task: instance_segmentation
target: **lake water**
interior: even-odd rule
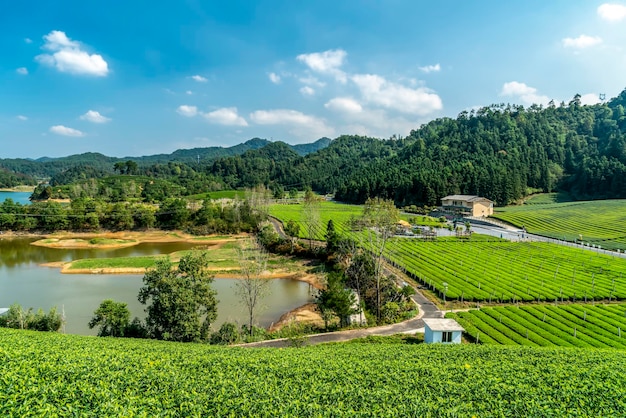
[[[165,254],[191,248],[193,244],[183,243],[145,243],[132,247],[102,250],[86,249],[63,249],[39,247],[30,245],[34,239],[29,238],[9,239],[0,239],[0,307],[8,307],[15,302],[25,307],[41,308],[46,311],[54,306],[65,311],[66,320],[65,331],[72,334],[95,335],[97,330],[90,330],[87,325],[95,310],[105,298],[127,303],[132,316],[144,317],[144,306],[137,301],[137,294],[143,284],[141,275],[61,274],[59,268],[41,267],[41,263],[60,261],[69,261],[82,258],[139,256],[144,255]],[[277,279],[270,281],[268,295],[263,301],[264,308],[258,316],[258,325],[267,326],[278,320],[283,313],[309,302],[312,298],[308,284],[292,280]],[[244,308],[234,292],[235,279],[215,279],[212,286],[218,292],[218,317],[212,328],[216,329],[224,322],[228,321],[246,323]]]
[[[0,203],[9,198],[13,199],[13,201],[20,203],[24,205],[26,204],[30,204],[29,196],[30,197],[31,196],[31,192],[12,192],[0,191]]]

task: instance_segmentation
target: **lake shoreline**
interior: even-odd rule
[[[121,231],[117,232],[105,231],[96,233],[68,232],[63,231],[49,234],[31,233],[5,233],[0,238],[40,238],[29,245],[60,249],[113,249],[130,247],[144,243],[171,243],[182,242],[209,246],[213,249],[217,249],[228,243],[232,243],[250,236],[249,234],[217,235],[195,236],[179,231],[147,230],[149,231]],[[106,267],[84,268],[72,268],[72,264],[76,259],[69,262],[59,262],[41,263],[42,267],[58,268],[62,274],[109,274],[122,275],[126,274],[143,275],[147,269],[143,267]],[[301,270],[296,272],[278,269],[274,271],[266,271],[261,278],[274,279],[289,279],[304,282],[319,290],[325,287],[320,275],[307,272],[305,267],[301,265]],[[227,279],[240,278],[239,269],[221,266],[209,270],[214,274],[216,279],[223,278]]]

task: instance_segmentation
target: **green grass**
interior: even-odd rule
[[[128,268],[150,268],[155,266],[155,260],[166,255],[154,255],[152,256],[122,257],[83,259],[73,261],[70,265],[69,270],[84,269],[96,269],[117,268],[121,269]],[[210,248],[204,251],[209,263],[209,268],[225,271],[229,271],[238,270],[240,266],[238,261],[239,257],[237,251],[239,247],[239,242],[229,242],[217,248]],[[268,262],[268,267],[275,269],[285,269],[290,271],[294,271],[300,268],[296,261],[288,257],[274,255],[270,255]],[[183,255],[199,250],[182,250],[169,254],[170,258],[176,263]]]
[[[119,239],[104,238],[96,237],[88,240],[88,243],[94,245],[105,245],[122,244],[135,243],[136,241],[137,240]],[[79,241],[83,241],[81,240],[76,240]]]
[[[126,257],[106,258],[84,259],[73,261],[68,269],[92,269],[115,268],[147,268],[154,267],[156,258],[163,256],[138,256],[136,257]]]
[[[568,202],[572,201],[571,197],[565,193],[540,193],[531,196],[525,199],[524,202],[525,205],[537,205],[544,204],[559,203]]]
[[[248,349],[150,341],[100,338],[0,329],[0,375],[3,379],[0,394],[0,415],[5,416],[187,416],[378,416],[383,417],[412,416],[626,416],[626,358],[622,352],[611,350],[548,348],[387,344],[350,344],[281,349]]]
[[[568,304],[557,306],[547,305],[529,305],[517,307],[498,307],[447,314],[446,317],[455,318],[468,332],[472,339],[488,344],[593,348],[607,348],[626,349],[626,333],[621,337],[621,330],[626,331],[626,305],[615,305]]]
[[[245,192],[241,190],[222,190],[220,191],[216,191],[201,193],[193,195],[186,196],[185,198],[189,200],[206,200],[210,199],[214,200],[223,199],[233,199],[237,198],[242,199],[245,197]]]
[[[357,218],[361,216],[363,211],[363,206],[357,205],[351,205],[334,202],[322,201],[319,205],[319,224],[315,226],[315,239],[323,240],[327,224],[330,219],[338,226],[347,224],[352,217]],[[307,236],[303,213],[304,208],[304,204],[274,204],[270,206],[270,215],[279,219],[285,224],[290,220],[292,220],[300,224],[300,238],[308,238]]]
[[[496,209],[493,217],[503,220],[519,227],[525,227],[529,233],[570,241],[578,240],[581,235],[584,242],[599,245],[603,248],[626,250],[626,200],[600,200],[596,201],[536,204],[509,207]]]
[[[572,300],[613,299],[626,299],[626,260],[582,249],[541,242],[512,242],[491,238],[487,241],[473,236],[469,242],[451,238],[438,240],[434,242],[423,242],[418,239],[394,239],[387,245],[387,257],[419,281],[433,289],[442,298],[447,283],[447,300],[499,302]]]

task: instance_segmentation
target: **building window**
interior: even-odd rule
[[[446,331],[442,332],[442,342],[444,343],[448,343],[452,342],[452,332],[450,331]]]

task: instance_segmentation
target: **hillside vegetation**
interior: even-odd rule
[[[0,160],[0,168],[33,176],[52,176],[53,197],[85,197],[119,199],[124,196],[139,197],[144,189],[151,198],[184,196],[217,190],[254,187],[262,184],[274,191],[274,197],[281,198],[287,190],[310,188],[320,193],[335,193],[336,199],[352,203],[362,203],[370,197],[393,199],[397,206],[435,206],[443,196],[457,193],[483,195],[502,206],[536,192],[565,191],[575,200],[626,198],[626,90],[615,99],[596,105],[582,105],[578,94],[568,103],[550,104],[546,107],[497,104],[459,114],[457,118],[443,118],[432,121],[412,131],[407,137],[383,140],[347,134],[331,141],[325,138],[305,146],[291,146],[284,143],[255,139],[231,148],[180,150],[170,155],[130,158],[131,165],[119,173],[132,177],[124,181],[118,178],[114,182],[104,180],[121,160],[94,154],[38,161],[22,160]]]
[[[7,416],[43,415],[70,416],[339,416],[347,415],[384,416],[624,416],[626,412],[626,360],[621,351],[472,346],[353,344],[273,350],[215,347],[197,344],[185,344],[138,340],[84,337],[0,329],[0,374],[3,388],[0,392],[0,414]]]

